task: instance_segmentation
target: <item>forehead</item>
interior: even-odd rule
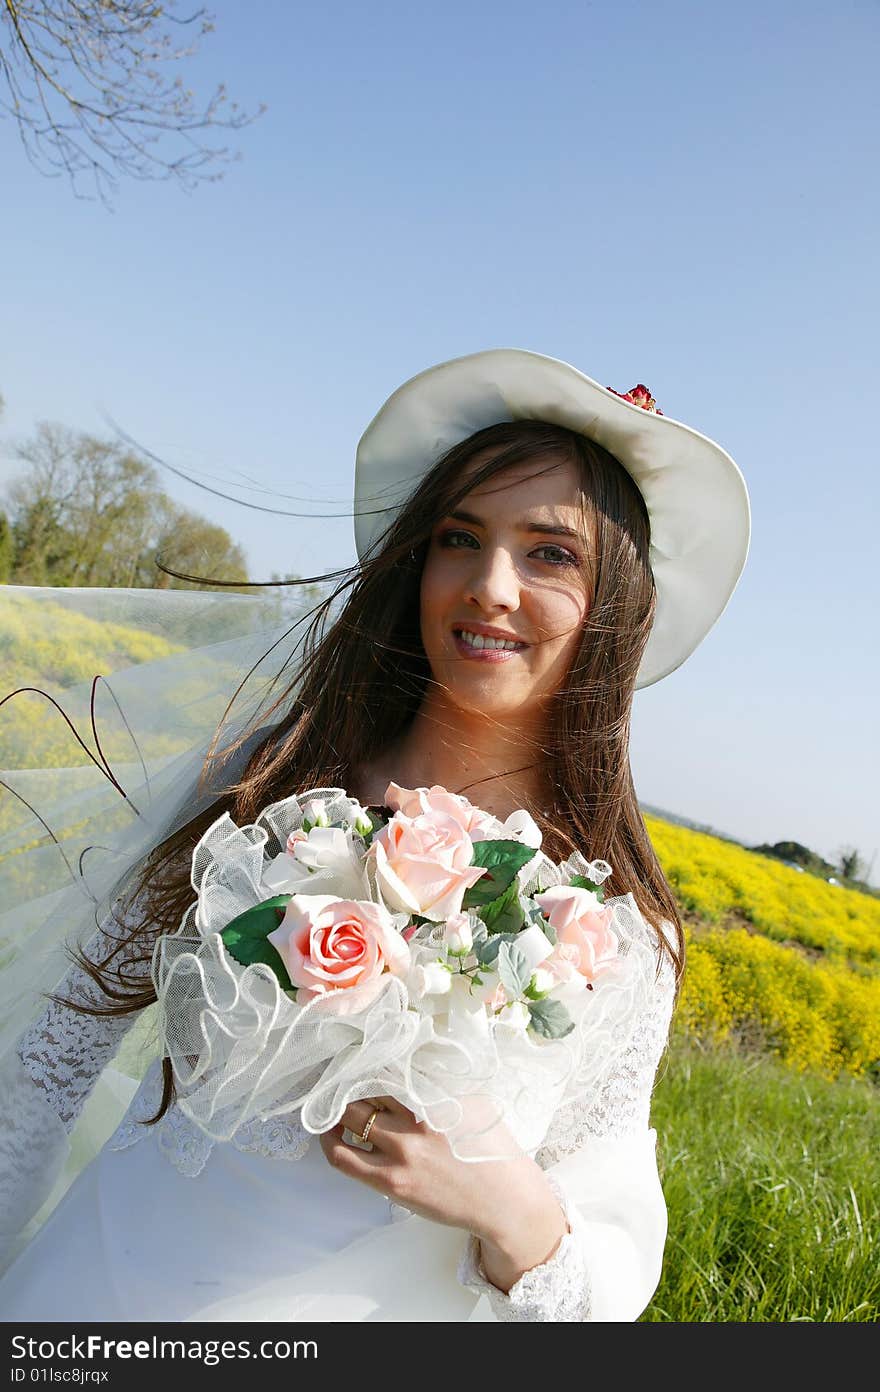
[[[580,516],[585,501],[581,475],[573,461],[552,455],[543,455],[505,467],[478,484],[465,495],[461,505],[471,502],[490,509],[493,514],[519,513],[541,509],[556,513],[575,512]],[[475,475],[498,451],[485,451],[469,462],[466,475]]]

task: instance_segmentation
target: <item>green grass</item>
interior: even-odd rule
[[[674,1035],[653,1098],[652,1123],[657,1129],[660,1172],[669,1214],[669,1231],[660,1286],[642,1319],[649,1322],[876,1322],[880,1310],[880,1096],[870,1083],[845,1076],[833,1082],[792,1072],[776,1062],[719,1048],[702,1050]]]

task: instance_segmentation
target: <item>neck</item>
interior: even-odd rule
[[[547,760],[542,739],[547,725],[543,712],[531,718],[489,719],[486,715],[464,711],[447,700],[443,692],[429,690],[410,727],[395,745],[383,751],[375,769],[399,784],[409,787],[439,785],[462,795],[494,815],[504,818],[516,809],[530,804],[544,810],[552,805],[553,795],[547,777]]]

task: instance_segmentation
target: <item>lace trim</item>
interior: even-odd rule
[[[201,1173],[214,1148],[215,1141],[205,1133],[173,1103],[156,1126],[147,1126],[143,1123],[158,1110],[163,1092],[161,1060],[156,1059],[150,1067],[119,1125],[106,1143],[110,1150],[123,1150],[153,1134],[160,1151],[180,1173],[193,1179]],[[241,1126],[230,1141],[241,1151],[257,1153],[270,1158],[297,1160],[306,1154],[312,1138],[295,1115],[252,1120]]]
[[[600,1091],[592,1107],[586,1109],[577,1102],[560,1107],[554,1115],[542,1145],[534,1155],[537,1163],[546,1168],[579,1149],[592,1137],[620,1137],[649,1127],[650,1104],[658,1067],[667,1043],[675,994],[675,970],[672,961],[665,954],[650,1007],[638,1021],[630,1044],[621,1056],[617,1067]]]
[[[163,1091],[161,1060],[156,1059],[146,1074],[123,1119],[106,1143],[109,1150],[124,1150],[152,1135],[162,1155],[185,1177],[196,1178],[204,1168],[217,1142],[210,1138],[173,1103],[160,1121],[154,1126],[147,1127],[144,1122],[158,1111]],[[237,1130],[230,1143],[241,1151],[259,1154],[268,1158],[295,1161],[306,1155],[314,1137],[302,1125],[298,1117],[277,1116],[264,1119],[252,1119]],[[412,1216],[408,1208],[386,1198],[391,1222],[404,1220]]]
[[[161,1154],[185,1177],[196,1178],[204,1168],[216,1144],[220,1144],[207,1135],[173,1103],[160,1121],[154,1126],[146,1127],[143,1123],[159,1109],[163,1088],[161,1060],[156,1059],[146,1074],[123,1119],[106,1143],[108,1150],[123,1150],[138,1143],[152,1134]],[[298,1116],[277,1116],[264,1119],[255,1118],[239,1127],[229,1143],[241,1151],[259,1154],[268,1158],[295,1161],[306,1155],[314,1136],[302,1126]],[[412,1216],[411,1211],[387,1197],[391,1222],[404,1220]]]
[[[488,1280],[482,1266],[479,1240],[471,1233],[457,1267],[457,1276],[460,1283],[487,1297],[497,1319],[502,1322],[579,1322],[589,1320],[592,1307],[591,1281],[585,1266],[582,1247],[577,1234],[578,1222],[576,1213],[570,1212],[565,1194],[552,1174],[547,1174],[547,1179],[565,1214],[571,1230],[564,1234],[553,1256],[543,1263],[526,1271],[505,1293]]]
[[[0,1270],[4,1269],[16,1249],[16,1237],[49,1197],[68,1157],[70,1143],[63,1125],[23,1069],[15,1051],[11,1050],[0,1063]]]
[[[124,1037],[139,1017],[138,1012],[119,1017],[86,1015],[50,1000],[45,1008],[18,1041],[17,1051],[23,1066],[69,1134],[72,1130],[103,1068],[115,1056]],[[140,900],[136,898],[132,904],[121,909],[118,921],[110,911],[85,947],[86,956],[94,961],[103,959],[118,942],[124,930],[133,928],[138,921]],[[73,966],[58,987],[58,993],[87,1005],[106,1005],[106,996],[81,967]],[[125,968],[125,982],[134,985],[150,979],[150,961],[132,962],[132,952],[124,948],[114,964]],[[118,900],[113,909],[121,907]]]

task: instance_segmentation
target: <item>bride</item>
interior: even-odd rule
[[[628,743],[633,692],[671,673],[695,649],[725,608],[746,560],[749,502],[739,469],[719,445],[660,412],[644,386],[620,395],[559,361],[518,350],[495,350],[441,364],[404,383],[381,408],[358,447],[354,507],[359,566],[351,581],[320,607],[295,677],[272,709],[284,712],[240,738],[232,768],[219,793],[150,848],[48,1003],[40,999],[0,1072],[0,1235],[16,1254],[0,1281],[0,1306],[7,1321],[372,1320],[636,1320],[648,1304],[660,1277],[667,1222],[650,1121],[650,1099],[683,969],[684,939],[675,900],[652,851],[631,780]],[[368,808],[386,807],[393,787],[427,789],[439,784],[503,820],[525,808],[542,832],[544,853],[560,860],[575,851],[610,862],[611,905],[630,897],[656,964],[642,1010],[610,1039],[601,1086],[558,1107],[538,1147],[474,1165],[455,1157],[446,1138],[391,1094],[349,1102],[337,1126],[314,1136],[296,1115],[251,1118],[227,1141],[212,1140],[180,1107],[180,1082],[169,1058],[155,1057],[117,1128],[28,1243],[14,1241],[52,1189],[88,1097],[137,1018],[157,997],[151,966],[157,940],[175,931],[192,900],[191,861],[195,844],[224,811],[243,827],[269,803],[306,790],[342,788]]]

